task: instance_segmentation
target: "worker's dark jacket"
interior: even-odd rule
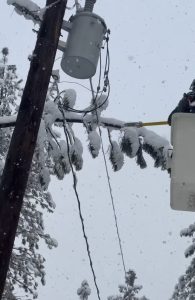
[[[171,125],[171,119],[173,114],[178,112],[191,113],[195,113],[195,108],[194,106],[190,106],[190,102],[191,104],[194,100],[195,102],[195,93],[191,92],[187,93],[189,94],[184,93],[183,98],[181,99],[176,107],[171,113],[168,118],[168,124]]]

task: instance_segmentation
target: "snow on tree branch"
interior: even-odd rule
[[[123,285],[119,285],[119,290],[120,294],[115,296],[110,296],[109,295],[108,300],[150,300],[143,296],[139,298],[137,295],[142,290],[142,286],[140,285],[136,285],[135,282],[137,278],[135,271],[131,270],[130,270],[126,273],[125,280],[125,284]]]
[[[44,12],[45,14],[46,9],[49,9],[55,5],[62,0],[57,0],[52,4],[43,8],[40,8],[34,1],[30,0],[7,0],[7,4],[9,5],[13,5],[15,7],[15,11],[20,15],[23,15],[27,20],[31,20],[35,23],[36,23],[40,24],[43,18]]]
[[[110,118],[100,117],[99,121],[101,126],[106,128],[115,129],[120,129],[124,127],[125,123],[125,122],[112,118]],[[90,118],[88,117],[84,119],[83,118],[82,116],[76,113],[72,112],[66,112],[66,121],[72,123],[78,123],[91,122],[91,116]],[[8,116],[0,117],[0,128],[15,126],[17,115],[12,115],[14,116]],[[63,119],[61,115],[59,118],[56,118],[55,122],[63,123]]]
[[[45,232],[43,218],[43,211],[53,212],[55,205],[50,194],[47,190],[50,179],[50,166],[51,162],[48,156],[45,123],[42,119],[36,149],[34,155],[22,209],[17,231],[16,242],[12,254],[3,299],[8,300],[21,299],[15,295],[16,291],[15,288],[17,285],[17,290],[25,294],[24,299],[37,299],[38,295],[37,290],[39,282],[45,285],[45,272],[44,265],[45,259],[39,252],[39,241],[45,242],[49,249],[57,246],[57,242],[50,235]],[[17,108],[21,98],[22,90],[20,86],[21,80],[18,80],[16,72],[16,66],[7,64],[8,59],[7,57],[9,52],[7,48],[3,48],[2,52],[2,59],[0,59],[0,117],[3,119],[9,118],[9,121],[15,123]],[[9,127],[5,128],[0,128],[0,177],[3,168],[10,142],[13,128]]]
[[[170,300],[181,300],[179,299],[191,300],[195,299],[195,257],[193,257],[191,262],[187,269],[186,268],[185,274],[179,277],[178,282],[175,287],[173,294]],[[190,225],[189,224],[188,228],[182,229],[180,233],[181,237],[188,237],[192,238],[192,241],[190,246],[186,249],[184,254],[186,258],[191,257],[194,255],[195,251],[195,241],[194,237],[195,233],[195,223]]]
[[[116,142],[111,144],[110,151],[112,152],[110,155],[110,159],[113,165],[113,169],[116,171],[122,168],[123,163],[123,159],[121,151],[129,157],[132,158],[136,157],[137,164],[142,168],[146,167],[146,163],[143,157],[142,153],[142,149],[154,159],[155,163],[154,162],[155,167],[161,167],[163,170],[168,169],[168,152],[171,147],[170,143],[164,138],[158,135],[154,132],[145,128],[124,127],[126,122],[112,118],[99,117],[99,125],[105,128],[115,130],[120,130],[121,133],[124,133],[121,143],[121,145],[116,152]],[[62,124],[63,120],[62,115],[58,109],[57,105],[54,102],[50,101],[46,103],[45,110],[45,114],[44,119],[47,125],[45,126],[52,126],[52,124]],[[79,123],[84,125],[87,123],[89,128],[92,125],[94,118],[91,114],[84,118],[83,116],[74,112],[68,112],[67,110],[65,114],[66,118],[66,122],[71,123]],[[88,130],[88,134],[89,144],[89,149],[93,157],[93,158],[97,157],[100,149],[101,144],[99,136],[97,132]],[[14,126],[17,116],[8,116],[0,117],[0,128],[6,128],[4,127]],[[119,159],[120,161],[120,167],[116,165]],[[113,146],[115,147],[113,150]]]
[[[40,7],[34,2],[30,0],[7,0],[7,4],[9,5],[13,5],[15,7],[15,11],[20,15],[23,15],[28,21],[29,19],[31,20],[35,23],[40,23],[42,19],[42,11]]]
[[[154,160],[155,161],[154,166],[158,168],[159,167],[163,168],[162,169],[162,170],[169,169],[169,152],[172,148],[168,140],[160,136],[154,132],[143,127],[144,128],[138,128],[138,132],[139,134],[143,139],[143,150],[151,156]]]
[[[87,281],[85,280],[83,280],[81,284],[81,286],[77,291],[77,295],[79,296],[80,300],[88,300],[89,295],[90,297],[91,291],[91,290]]]
[[[13,115],[11,116],[1,116],[0,119],[0,128],[14,127],[16,122],[17,115]]]

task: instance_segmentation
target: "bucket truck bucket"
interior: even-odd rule
[[[191,113],[176,113],[172,116],[171,137],[171,142],[173,146],[173,153],[171,165],[171,208],[176,210],[185,211],[195,211],[195,114]]]

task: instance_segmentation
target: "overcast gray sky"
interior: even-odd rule
[[[111,68],[110,75],[111,87],[110,104],[104,116],[119,118],[126,121],[151,121],[166,120],[169,113],[189,87],[192,80],[195,76],[194,72],[195,60],[195,25],[194,18],[195,4],[193,0],[146,0],[128,1],[97,0],[95,12],[103,17],[111,30],[110,46],[111,60]],[[185,259],[183,253],[190,241],[179,236],[180,230],[194,221],[194,213],[178,212],[170,210],[169,188],[170,180],[167,173],[153,168],[152,161],[148,157],[149,165],[146,170],[139,170],[134,160],[126,159],[124,168],[119,173],[113,173],[110,167],[111,178],[118,216],[126,263],[127,267],[132,268],[136,271],[138,279],[137,283],[143,284],[143,293],[152,300],[164,300],[170,297],[177,279],[184,271],[190,260]],[[87,257],[78,216],[76,200],[72,190],[72,180],[70,175],[62,181],[53,180],[50,186],[50,190],[57,205],[55,213],[46,217],[47,229],[58,239],[59,247],[52,251],[44,250],[47,261],[47,285],[39,291],[39,300],[65,299],[76,300],[76,291],[83,279],[87,279],[92,289],[91,300],[97,300]],[[101,294],[103,299],[112,294],[116,294],[118,284],[124,282],[121,261],[104,169],[102,155],[94,161],[89,155],[87,149],[87,137],[84,130],[81,126],[76,126],[75,131],[82,139],[85,150],[84,157],[84,169],[78,174],[80,195],[93,259]],[[25,20],[14,12],[12,7],[7,6],[6,1],[0,1],[0,47],[6,46],[10,48],[10,63],[18,64],[18,72],[25,80],[29,65],[27,57],[33,51],[36,35],[32,32],[33,22]],[[71,84],[64,83],[61,88],[75,88],[78,94],[77,107],[82,108],[90,101],[90,94],[81,88]],[[157,128],[153,127],[154,131],[169,139],[169,128],[165,127]],[[61,80],[73,80],[68,76],[61,74]],[[38,0],[35,2],[43,6],[45,1]],[[69,0],[69,7],[74,2]],[[82,81],[87,87],[88,82]],[[58,52],[57,57],[62,55]]]

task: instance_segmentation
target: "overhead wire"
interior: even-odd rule
[[[97,109],[101,108],[108,100],[110,92],[110,88],[108,85],[108,95],[107,95],[105,100],[98,106],[95,108],[96,107],[91,107],[93,108],[89,109],[90,108],[81,110],[70,108],[72,107],[67,106],[66,109],[67,111],[83,114],[85,114],[93,112]],[[62,91],[58,94],[54,100],[54,102],[55,102],[60,99],[62,94],[65,93],[65,90]],[[103,93],[103,90],[100,95],[100,97]]]
[[[126,269],[123,249],[120,235],[118,222],[114,199],[108,168],[103,141],[102,132],[99,123],[98,111],[108,100],[110,93],[110,85],[108,76],[109,72],[110,63],[110,59],[108,43],[109,39],[109,32],[107,32],[106,41],[106,61],[104,71],[104,87],[100,92],[101,77],[102,59],[100,54],[100,67],[99,78],[97,90],[95,93],[92,82],[92,78],[90,81],[91,89],[87,90],[90,90],[92,94],[92,104],[91,108],[80,110],[74,109],[70,107],[66,107],[66,110],[71,112],[82,113],[85,115],[89,113],[95,112],[97,120],[97,124],[101,141],[102,146],[101,146],[104,162],[106,173],[107,181],[109,189],[109,192],[111,200],[115,223],[119,246],[122,261],[123,269],[126,276]],[[77,187],[77,178],[73,166],[71,159],[70,138],[67,126],[65,112],[63,108],[60,103],[59,104],[59,108],[62,114],[63,118],[63,127],[67,145],[68,159],[70,164],[73,181],[73,187],[77,202],[79,213],[79,217],[81,222],[83,235],[85,241],[86,247],[94,282],[96,289],[98,300],[101,300],[100,295],[100,291],[98,286],[95,272],[91,255],[89,243],[85,228],[84,220],[81,207],[81,203],[78,192]],[[105,99],[101,104],[97,105],[97,98],[102,96],[103,92],[107,92],[107,95]],[[58,93],[57,97],[54,100],[54,102],[62,100],[62,93],[66,92],[63,91]]]
[[[91,255],[90,248],[84,222],[84,218],[82,213],[80,197],[77,189],[77,185],[78,181],[73,166],[71,159],[70,143],[67,128],[65,112],[64,112],[63,108],[60,108],[63,118],[63,127],[65,135],[67,146],[67,150],[69,163],[71,168],[71,171],[73,179],[73,187],[77,201],[78,208],[79,212],[79,217],[81,222],[83,235],[85,242],[87,250],[88,258],[89,258],[90,266],[92,273],[94,282],[96,289],[98,300],[101,300],[99,286],[98,288],[97,280],[95,272]]]
[[[101,148],[104,162],[106,174],[109,191],[114,217],[115,225],[117,233],[118,243],[119,241],[119,246],[122,262],[123,267],[125,275],[126,275],[126,269],[124,255],[121,239],[119,229],[118,220],[116,211],[114,198],[112,190],[112,187],[110,179],[106,157],[103,140],[102,135],[102,131],[99,125],[97,110],[96,111],[96,115],[97,119],[98,129],[100,137],[101,143]],[[91,82],[91,79],[90,80]]]
[[[101,148],[104,162],[107,180],[109,191],[112,206],[114,217],[115,224],[117,235],[119,246],[122,262],[123,267],[125,275],[126,277],[126,268],[122,243],[120,235],[119,227],[114,198],[112,188],[106,157],[103,140],[102,133],[102,131],[99,124],[99,119],[98,112],[97,99],[98,95],[97,92],[95,97],[95,92],[93,87],[92,78],[89,79],[90,83],[90,88],[92,92],[92,95],[93,103],[95,106],[95,110],[97,121],[97,125],[100,137],[101,143]],[[110,85],[108,75],[109,75],[110,61],[109,48],[108,44],[109,38],[108,35],[106,39],[107,49],[106,60],[104,72],[104,84],[105,86],[109,85],[109,93],[110,91]],[[99,83],[97,89],[97,91],[100,87],[100,82],[101,78],[99,76]],[[101,69],[101,57],[100,55],[100,71]],[[100,74],[101,76],[101,71]]]
[[[95,100],[96,98],[97,100],[97,96],[101,97],[103,93],[107,91],[107,95],[105,99],[101,104],[97,105],[92,105],[92,106],[85,109],[79,110],[81,109],[75,109],[68,106],[66,108],[67,111],[84,114],[84,116],[89,113],[96,111],[96,110],[101,108],[108,100],[110,93],[110,86],[108,78],[108,76],[110,65],[110,57],[108,44],[109,38],[110,30],[107,30],[107,34],[105,38],[106,48],[106,61],[104,71],[104,86],[102,90],[100,90],[101,76],[101,66],[102,64],[101,59],[102,61],[101,54],[101,50],[100,53],[100,63],[99,78],[97,90],[96,93],[93,89],[93,91],[90,89],[79,83],[70,81],[69,83],[77,84],[88,90],[94,94],[96,94]],[[54,102],[55,102],[60,99],[62,94],[65,93],[65,90],[64,90],[59,93],[58,94],[54,100]],[[69,82],[67,81],[62,81],[65,82]]]
[[[78,85],[82,87],[90,92],[92,91],[87,87],[84,85],[77,82],[72,81],[68,81],[64,80],[62,81],[60,81],[59,84],[64,83],[66,83]],[[100,93],[99,91],[98,93]]]

